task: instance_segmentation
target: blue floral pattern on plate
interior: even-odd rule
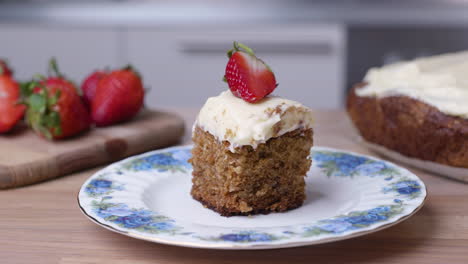
[[[166,232],[173,233],[181,228],[175,225],[175,221],[169,218],[155,213],[146,209],[139,209],[131,208],[127,205],[122,203],[112,203],[107,201],[113,197],[111,196],[105,196],[99,201],[93,201],[92,206],[95,213],[100,217],[106,221],[111,222],[128,229],[132,229],[147,233],[156,233]]]
[[[312,158],[327,176],[343,176],[343,177],[359,175],[364,175],[373,177],[376,176],[382,176],[391,177],[395,175],[399,175],[399,171],[388,163],[381,161],[377,161],[369,158],[348,153],[331,151],[314,151],[312,154]]]
[[[101,177],[92,180],[86,185],[85,192],[90,196],[95,197],[105,195],[110,193],[114,191],[115,190],[124,190],[123,185],[118,184],[110,180]]]
[[[180,147],[157,151],[126,159],[99,172],[84,184],[79,195],[79,202],[86,214],[92,217],[98,222],[129,234],[136,234],[140,237],[147,233],[146,239],[158,241],[159,235],[183,241],[196,241],[197,245],[217,248],[230,247],[225,245],[275,245],[283,243],[295,243],[302,240],[313,241],[331,237],[337,237],[373,229],[386,224],[394,222],[420,207],[425,197],[425,189],[423,183],[415,176],[405,170],[387,162],[356,154],[324,148],[314,148],[311,155],[314,166],[331,180],[343,178],[352,179],[365,177],[371,180],[380,182],[381,189],[376,191],[387,197],[385,203],[363,210],[356,210],[340,215],[298,226],[285,226],[274,228],[254,228],[244,229],[240,228],[228,230],[222,227],[216,235],[212,231],[205,233],[191,225],[177,221],[169,216],[148,209],[142,202],[140,206],[135,206],[136,201],[126,197],[131,193],[131,185],[128,180],[132,177],[155,177],[172,175],[176,173],[190,177],[191,166],[189,161],[191,147]]]
[[[409,179],[407,178],[401,178],[401,179],[397,181],[392,183],[388,186],[383,188],[383,193],[387,193],[392,191],[398,193],[399,195],[406,196],[410,197],[412,199],[418,197],[421,193],[422,186],[420,185],[418,181]]]
[[[327,219],[319,221],[318,224],[311,226],[305,228],[304,236],[314,236],[326,233],[339,234],[343,233],[347,231],[356,230],[361,228],[366,227],[379,222],[385,221],[392,217],[401,213],[402,211],[402,204],[400,203],[395,205],[391,205],[381,206],[365,211],[352,212],[346,215],[336,217],[331,219]]]
[[[177,171],[184,172],[191,168],[191,164],[187,161],[191,157],[190,150],[182,149],[169,152],[157,153],[143,157],[132,160],[122,164],[122,166],[124,169],[136,171],[147,171],[154,170],[160,172],[173,171],[173,172]]]
[[[219,241],[239,243],[252,243],[252,242],[256,243],[261,242],[269,242],[281,239],[283,237],[279,237],[271,234],[266,233],[262,233],[254,231],[240,231],[242,232],[234,233],[222,234],[216,237],[211,237],[205,238],[201,237],[201,239],[211,241]]]

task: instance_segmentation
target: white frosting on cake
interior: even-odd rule
[[[446,114],[468,118],[468,51],[453,53],[418,59],[411,61],[397,63],[378,68],[371,68],[367,73],[364,80],[368,85],[356,90],[357,96],[373,96],[382,97],[396,95],[405,95],[424,102],[435,107],[440,111]]]
[[[228,141],[230,144],[230,149],[233,153],[236,147],[248,145],[256,148],[258,144],[264,143],[271,138],[280,136],[288,132],[298,129],[308,129],[312,127],[313,121],[312,113],[310,109],[297,102],[279,97],[275,96],[269,96],[256,103],[249,103],[235,96],[229,90],[223,92],[218,96],[209,98],[201,110],[194,125],[210,133],[220,141]]]

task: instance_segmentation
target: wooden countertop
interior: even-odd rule
[[[0,264],[15,263],[110,263],[117,264],[130,263],[135,264],[158,263],[269,263],[413,263],[468,263],[468,185],[409,168],[425,181],[428,189],[428,198],[424,207],[415,215],[406,221],[388,229],[369,235],[344,241],[320,245],[297,248],[255,251],[228,251],[184,248],[157,244],[127,237],[114,233],[96,225],[87,219],[79,210],[76,197],[81,184],[99,168],[96,168],[46,182],[17,189],[0,191]],[[314,140],[316,145],[346,149],[366,154],[372,154],[353,140],[351,129],[344,113],[340,111],[324,112],[320,110],[317,114],[316,136]],[[197,112],[195,109],[177,110],[184,116],[188,125],[192,123]],[[189,135],[187,135],[183,143],[189,143]]]

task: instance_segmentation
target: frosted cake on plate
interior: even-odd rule
[[[202,204],[224,216],[243,215],[284,211],[301,206],[305,198],[305,185],[304,178],[311,165],[310,152],[313,143],[312,116],[311,110],[297,102],[274,96],[267,96],[277,85],[273,81],[274,87],[264,87],[260,84],[246,80],[233,81],[231,77],[238,78],[248,71],[251,79],[266,77],[264,71],[262,77],[258,77],[259,66],[249,72],[249,67],[255,62],[249,61],[242,65],[243,55],[249,60],[259,60],[241,48],[230,54],[231,61],[238,52],[238,65],[230,67],[241,71],[229,73],[229,62],[226,71],[226,78],[231,90],[224,91],[218,96],[209,98],[201,110],[193,127],[193,145],[191,162],[193,166],[193,174],[191,195]],[[247,83],[244,87],[241,83]]]

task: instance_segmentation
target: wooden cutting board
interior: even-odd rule
[[[46,140],[38,136],[25,126],[20,126],[9,135],[0,135],[0,189],[16,187],[31,184],[69,174],[77,171],[115,161],[136,154],[175,144],[180,140],[184,133],[184,120],[176,115],[171,113],[147,110],[141,113],[132,121],[104,128],[95,128],[80,136],[70,139],[52,142]]]

